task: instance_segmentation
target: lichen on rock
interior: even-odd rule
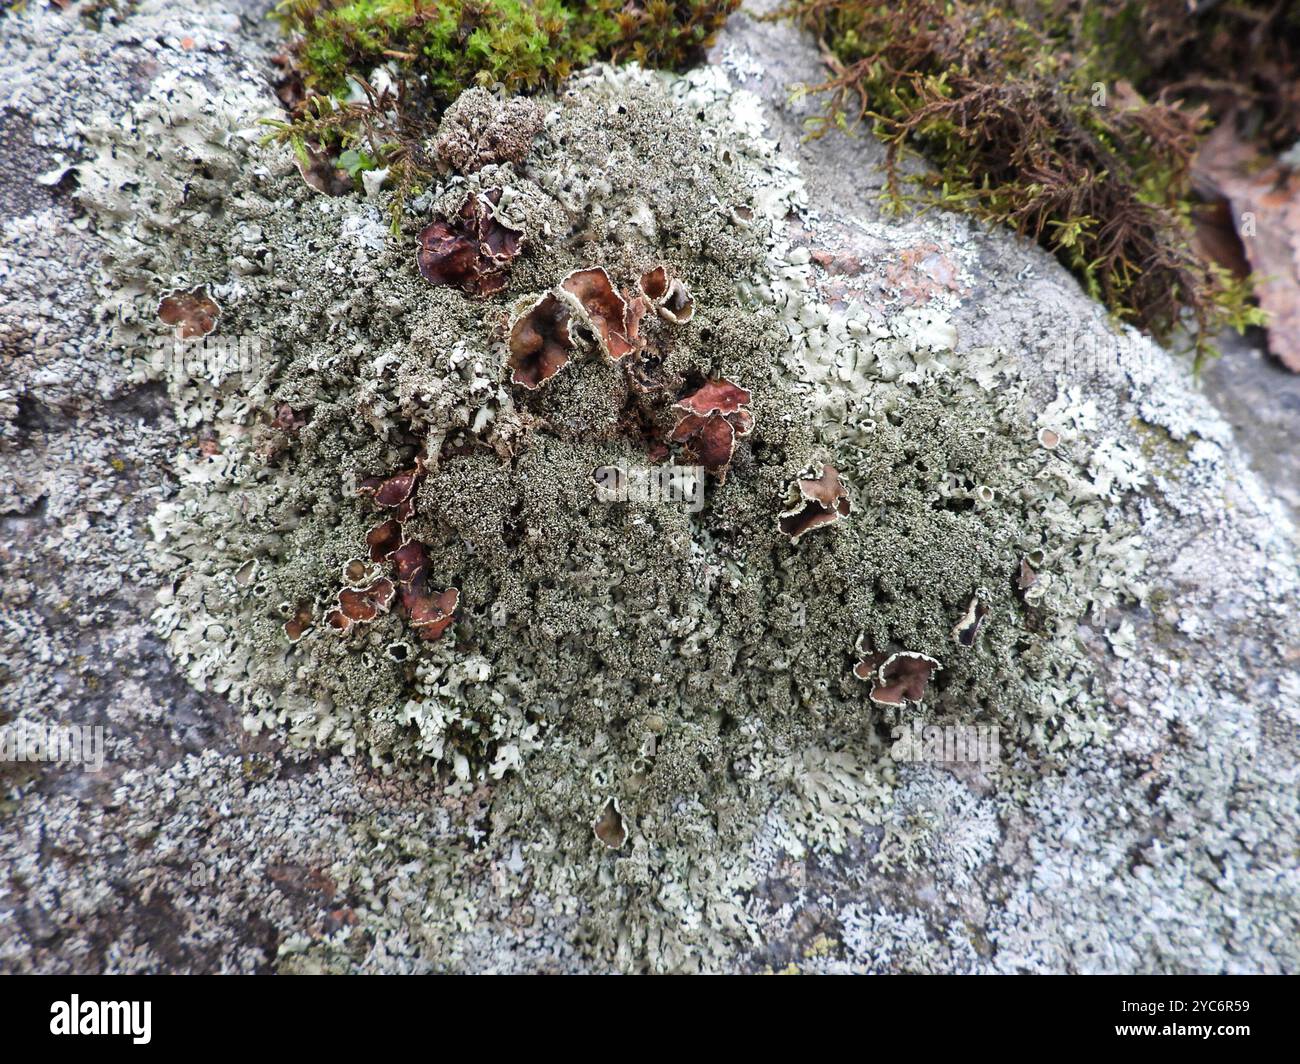
[[[883,815],[892,781],[887,735],[903,714],[998,725],[1005,743],[1038,750],[1085,742],[1105,725],[1073,626],[1090,609],[1142,597],[1140,544],[1112,506],[1140,477],[1129,456],[1034,446],[1034,417],[1012,370],[957,358],[942,314],[881,316],[868,306],[831,310],[811,286],[809,258],[790,246],[786,225],[803,210],[801,186],[716,70],[680,79],[595,67],[550,101],[523,157],[446,156],[453,169],[409,209],[404,242],[387,238],[379,203],[318,196],[300,181],[288,152],[208,129],[210,101],[144,100],[198,142],[228,182],[197,182],[184,209],[206,216],[204,226],[172,225],[175,204],[112,237],[114,286],[137,293],[109,330],[129,358],[165,328],[151,313],[162,294],[203,285],[222,305],[217,337],[256,339],[239,365],[215,378],[153,361],[179,408],[210,426],[221,451],[182,462],[178,496],[158,510],[159,630],[194,684],[235,700],[249,729],[285,735],[292,745],[361,754],[381,771],[439,773],[455,794],[494,786],[493,831],[550,840],[549,886],[624,910],[623,945],[596,932],[597,946],[627,965],[687,966],[744,933],[745,917],[722,906],[678,920],[673,883],[743,879],[735,858],[776,799],[809,845],[841,846],[846,820]],[[662,498],[636,503],[593,497],[591,471],[663,461],[673,444],[690,460],[714,422],[729,436],[700,511]],[[430,285],[410,251],[413,234],[443,220],[447,239],[485,246],[488,220],[512,234],[508,268],[466,269],[471,285]],[[944,663],[903,698],[873,700],[853,671],[861,645]],[[780,523],[791,482],[809,481],[805,499],[847,516],[846,494],[813,483],[830,469],[852,489],[852,518],[794,545]],[[138,167],[136,181],[162,183],[138,132],[105,135],[104,172]],[[850,750],[854,784],[811,790],[791,766]],[[952,636],[976,596],[988,612],[976,639],[956,653]],[[1032,603],[1017,590],[1023,557],[1040,552]],[[665,870],[654,904],[643,895],[651,856]],[[109,211],[108,179],[87,185],[90,205]],[[786,785],[778,795],[745,782],[764,772]],[[1062,432],[1079,411],[1065,402],[1049,413]],[[177,158],[169,182],[199,162]],[[619,852],[613,877],[594,872]],[[658,312],[628,315],[642,298]]]
[[[710,262],[708,248],[677,254],[673,197],[657,186],[629,241],[601,236],[552,265],[521,250],[502,294],[475,301],[417,276],[415,234],[480,190],[503,187],[503,210],[554,254],[571,232],[566,196],[586,233],[626,224],[547,175],[572,152],[580,182],[607,177],[598,147],[538,137],[522,160],[470,183],[449,172],[430,200],[402,215],[374,171],[336,200],[307,189],[289,157],[255,145],[281,38],[223,2],[129,4],[13,7],[6,13],[5,106],[0,112],[0,359],[0,607],[0,720],[30,733],[56,722],[105,726],[104,768],[12,762],[0,776],[0,968],[7,972],[284,971],[1282,972],[1300,970],[1297,752],[1300,634],[1290,470],[1277,457],[1288,397],[1246,345],[1223,360],[1207,398],[1174,354],[1113,323],[1042,249],[945,211],[885,217],[877,204],[885,149],[871,137],[804,137],[815,103],[788,90],[819,79],[817,42],[784,24],[736,16],[713,55],[719,71],[659,81],[674,132],[696,130],[754,197],[716,205],[738,234],[757,232],[767,262],[710,294],[685,275],[699,322],[645,315],[642,351],[611,365],[593,337],[574,335],[570,364],[535,393],[501,376],[511,320],[575,269],[604,266],[627,298],[647,265]],[[875,706],[852,653],[912,650],[869,629],[859,606],[892,620],[903,611],[896,581],[865,589],[840,541],[869,547],[881,518],[895,549],[906,520],[1039,530],[1008,546],[1015,581],[983,585],[981,555],[938,569],[960,578],[924,651],[944,664],[917,704]],[[420,640],[395,600],[382,620],[343,635],[325,628],[319,602],[384,579],[416,515],[455,527],[486,589],[554,534],[578,546],[540,556],[484,614],[448,566],[428,587],[459,592],[453,622],[436,641]],[[730,379],[750,393],[755,431],[740,440],[726,481],[665,463],[678,403],[709,379]],[[580,688],[540,722],[510,723],[535,678],[487,671],[534,650],[568,619],[583,635],[551,642],[554,688],[588,676],[573,647],[610,622],[602,604],[572,600],[569,579],[655,620],[601,635],[602,703]],[[337,704],[243,731],[250,667],[266,678],[267,649],[340,695]],[[775,528],[791,482],[813,463],[831,463],[852,497],[851,516],[791,543]],[[945,417],[961,443],[1013,456],[955,485],[911,478]],[[965,710],[949,683],[1002,653],[1009,632],[1022,659],[1003,696]],[[185,341],[156,316],[161,296],[200,285],[222,308],[214,330]],[[444,466],[375,500],[366,491],[419,466],[420,451],[392,421],[406,409],[454,426],[428,453]],[[264,602],[275,616],[255,642],[240,628],[257,585],[284,581],[289,560],[313,597]],[[736,356],[756,334],[718,317],[731,300],[781,321],[768,362]],[[378,759],[310,726],[347,724],[362,724],[400,752]],[[1001,751],[953,762],[945,736],[997,728]],[[480,391],[509,396],[515,415],[484,421],[457,404]],[[474,753],[488,728],[520,736],[498,771]],[[914,451],[900,460],[855,453],[882,425]],[[1006,730],[1023,683],[1038,695],[1040,729]],[[358,665],[352,679],[305,670],[327,644]],[[405,662],[439,692],[408,716]],[[158,587],[176,600],[158,616],[177,637],[172,656],[149,621]],[[599,462],[564,464],[595,416]],[[627,724],[625,676],[659,702]],[[381,659],[398,670],[398,713],[383,713]],[[816,437],[813,447],[773,453],[787,425]],[[626,102],[621,74],[599,88],[612,115]],[[917,584],[937,556],[927,535],[914,548]],[[614,573],[602,570],[613,535],[632,540]],[[972,601],[989,606],[971,644],[961,644]],[[696,650],[690,672],[661,672],[676,650]],[[526,474],[531,509],[500,505]],[[680,612],[686,580],[701,592],[694,614]],[[616,243],[636,244],[626,264],[606,254]],[[427,525],[405,538],[442,549]],[[326,529],[311,554],[304,519]],[[311,465],[357,470],[328,482]],[[818,688],[834,672],[853,692]],[[553,123],[559,100],[535,101]]]

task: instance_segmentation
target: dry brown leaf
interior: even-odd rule
[[[1198,182],[1212,186],[1230,205],[1231,220],[1256,279],[1255,289],[1261,307],[1269,314],[1268,345],[1272,354],[1291,370],[1300,373],[1300,174],[1265,159],[1236,137],[1231,120],[1225,120],[1207,137],[1194,166]],[[1202,235],[1209,251],[1213,229],[1205,225]],[[1221,251],[1218,260],[1232,268],[1230,257]]]

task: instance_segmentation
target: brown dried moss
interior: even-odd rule
[[[1115,314],[1164,339],[1190,314],[1200,351],[1210,350],[1213,337],[1226,325],[1241,328],[1261,319],[1245,302],[1247,290],[1195,248],[1189,223],[1190,162],[1196,147],[1200,115],[1169,103],[1145,100],[1129,87],[1106,84],[1094,54],[1079,54],[1002,5],[971,0],[902,0],[892,3],[865,3],[860,0],[793,0],[785,10],[821,37],[832,76],[816,89],[832,93],[828,125],[869,118],[888,146],[888,188],[895,205],[904,200],[898,169],[899,151],[906,145],[920,149],[939,169],[917,178],[920,200],[968,211],[1031,236],[1057,255]]]

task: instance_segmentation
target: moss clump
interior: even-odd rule
[[[1191,5],[1181,0],[1022,0],[1022,6],[1077,44],[1104,52],[1115,75],[1127,79],[1145,94],[1167,93],[1205,107],[1214,120],[1234,119],[1242,135],[1269,150],[1283,151],[1300,139],[1300,6],[1265,0],[1239,0]]]
[[[1260,319],[1246,302],[1247,290],[1194,248],[1190,223],[1190,162],[1197,143],[1198,116],[1176,106],[1150,102],[1116,85],[1099,52],[1076,46],[998,4],[914,0],[885,4],[846,0],[792,0],[786,11],[817,33],[826,46],[834,76],[818,88],[835,92],[828,124],[869,117],[889,146],[889,192],[897,204],[902,198],[897,169],[899,149],[915,145],[935,163],[939,172],[919,176],[920,198],[1012,226],[1042,242],[1119,316],[1166,340],[1189,313],[1196,326],[1198,353],[1209,351],[1211,338],[1229,324],[1239,329]]]
[[[629,4],[619,0],[458,0],[435,4],[412,0],[289,0],[278,8],[285,27],[295,36],[294,51],[311,89],[329,93],[346,91],[348,77],[366,78],[374,67],[392,62],[402,77],[417,80],[439,106],[446,106],[467,86],[500,84],[513,93],[557,84],[573,70],[597,59],[634,60],[650,67],[680,68],[697,59],[728,14],[738,6],[739,0],[656,0]]]
[[[596,60],[635,61],[649,67],[680,69],[697,60],[739,0],[654,0],[626,3],[621,0],[462,0],[433,4],[418,0],[286,0],[276,9],[292,40],[280,97],[292,113],[287,121],[272,122],[272,139],[291,144],[312,184],[332,194],[360,188],[366,171],[386,169],[397,194],[393,202],[393,229],[397,232],[404,203],[427,184],[434,168],[423,147],[440,113],[468,87],[501,87],[512,94],[554,87],[573,71]],[[379,67],[387,74],[373,78]]]

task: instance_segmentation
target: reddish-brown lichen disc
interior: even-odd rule
[[[791,487],[795,503],[778,517],[778,526],[781,532],[796,541],[811,530],[834,523],[848,516],[852,509],[847,489],[842,483],[834,466],[822,465],[820,475],[799,478]]]
[[[751,399],[751,393],[728,380],[719,378],[710,380],[678,400],[674,407],[681,412],[670,441],[684,444],[686,458],[703,466],[720,481],[724,481],[737,445],[737,438],[750,434],[754,425],[753,417],[746,408]]]
[[[666,267],[661,264],[641,274],[639,283],[642,291],[647,298],[656,303],[667,295],[669,285]]]
[[[676,324],[684,324],[692,318],[694,309],[693,300],[685,284],[678,279],[670,279],[666,267],[661,264],[643,273],[639,279],[639,286],[645,298],[664,319]]]
[[[941,667],[938,661],[923,654],[903,651],[891,655],[880,665],[873,680],[869,696],[872,701],[885,705],[900,707],[909,702],[917,703],[923,701],[927,684],[936,670]]]
[[[572,272],[562,281],[561,287],[575,297],[586,312],[599,337],[603,348],[610,358],[618,361],[636,349],[635,333],[629,320],[628,304],[615,288],[607,272],[601,266]]]
[[[511,262],[521,251],[524,234],[495,217],[494,210],[501,197],[501,189],[492,189],[480,196],[469,194],[455,219],[435,221],[420,232],[418,239],[417,262],[421,275],[432,284],[455,287],[473,296],[488,296],[503,290]]]
[[[401,546],[390,556],[396,567],[399,582],[404,586],[417,582],[423,579],[428,563],[427,555],[423,544],[415,541],[408,541]]]
[[[390,518],[369,531],[366,536],[366,541],[371,561],[376,562],[384,561],[390,558],[397,549],[401,546],[402,534],[400,523],[396,520]]]
[[[683,444],[686,458],[691,463],[701,465],[712,474],[723,476],[730,465],[736,447],[736,433],[730,421],[720,414],[712,414],[706,417],[693,414],[683,416],[674,429],[671,437],[672,441]]]
[[[458,602],[458,591],[454,587],[436,594],[412,595],[411,600],[407,605],[409,622],[424,641],[436,641],[452,623]]]
[[[432,284],[466,289],[474,286],[477,279],[479,254],[477,241],[445,221],[436,221],[422,230],[418,237],[417,261],[421,275]]]
[[[818,502],[828,510],[837,510],[848,501],[848,493],[839,477],[837,469],[829,465],[823,465],[821,475],[817,477],[803,478],[799,479],[799,490],[805,499]]]
[[[388,607],[393,599],[395,589],[392,581],[382,578],[363,589],[344,588],[338,593],[339,609],[344,616],[355,622],[367,622],[372,620]]]
[[[415,488],[420,472],[418,468],[396,474],[385,479],[375,491],[374,498],[376,505],[385,508],[396,507],[410,498]]]
[[[473,209],[476,217],[477,233],[483,253],[495,260],[495,266],[508,267],[510,261],[520,253],[522,242],[522,233],[513,227],[503,223],[496,217],[494,210],[501,200],[501,189],[492,189],[487,192],[482,200],[475,200]]]
[[[567,362],[573,346],[570,329],[570,313],[568,307],[553,294],[548,293],[514,323],[508,343],[510,355],[511,381],[531,390],[539,387],[562,369]]]
[[[703,416],[713,413],[725,415],[741,412],[748,418],[748,412],[741,409],[750,405],[752,396],[749,391],[725,379],[716,379],[708,381],[693,392],[679,399],[676,405],[692,413]]]
[[[628,835],[622,816],[615,799],[610,798],[592,825],[595,836],[609,850],[619,850],[625,843]]]
[[[300,603],[296,609],[293,617],[285,623],[284,628],[286,635],[291,643],[297,643],[306,631],[313,626],[313,613],[309,603]]]
[[[202,337],[213,331],[220,315],[220,308],[208,294],[205,286],[198,286],[189,291],[179,290],[171,292],[160,301],[157,311],[158,318],[166,324],[175,327],[182,339]]]

